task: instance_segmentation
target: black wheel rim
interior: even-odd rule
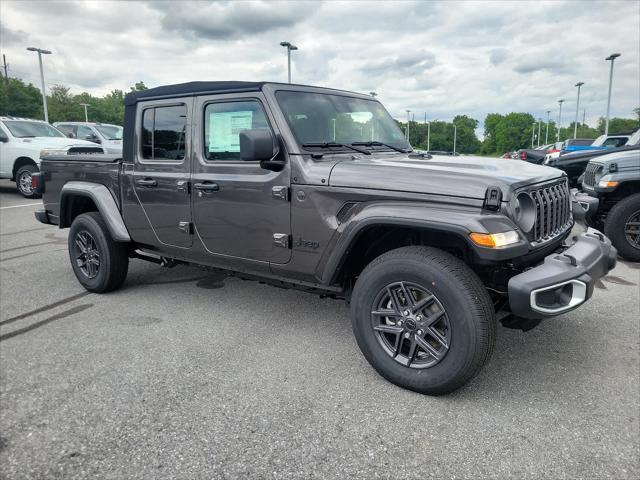
[[[30,172],[26,171],[21,173],[18,179],[19,190],[20,189],[22,193],[29,195],[33,194],[33,185],[32,176]]]
[[[640,209],[630,216],[625,224],[624,229],[625,237],[629,244],[637,249],[640,249]]]
[[[100,266],[100,256],[95,238],[88,231],[79,231],[75,236],[73,246],[73,252],[77,267],[81,271],[83,275],[90,279],[94,278],[98,275]]]
[[[374,300],[374,308],[371,313],[371,322],[377,341],[387,354],[397,362],[409,368],[420,369],[432,367],[442,361],[450,348],[451,340],[451,327],[446,311],[434,294],[422,286],[408,282],[396,282],[383,287]]]

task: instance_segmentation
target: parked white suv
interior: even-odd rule
[[[70,138],[85,140],[102,145],[108,154],[122,154],[122,139],[123,127],[111,124],[87,122],[57,122],[52,124]]]
[[[46,150],[62,151],[68,154],[106,153],[102,147],[88,141],[80,140],[71,140],[58,130],[44,121],[6,116],[0,116],[0,178],[15,179],[19,193],[28,198],[36,197],[32,184],[32,173],[39,171],[41,151]]]

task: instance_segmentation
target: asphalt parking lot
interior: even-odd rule
[[[3,180],[0,184],[0,476],[4,478],[474,478],[638,478],[640,474],[640,264],[622,263],[599,285],[590,304],[527,333],[499,327],[496,351],[488,366],[465,388],[447,397],[431,398],[400,389],[380,378],[360,354],[351,332],[348,310],[342,302],[230,278],[187,267],[168,269],[133,260],[124,289],[107,295],[88,294],[76,283],[66,253],[66,231],[37,223],[32,215],[37,203],[18,196],[12,183]]]

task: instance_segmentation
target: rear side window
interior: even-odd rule
[[[185,156],[185,141],[187,117],[187,109],[185,105],[177,105],[148,108],[143,111],[141,135],[141,153],[143,159],[154,161],[182,161]]]
[[[206,105],[204,113],[205,117],[204,142],[204,156],[208,161],[232,160],[240,160],[240,154],[239,135],[242,130],[255,129],[270,129],[266,116],[261,104],[257,101],[245,101],[214,103]]]

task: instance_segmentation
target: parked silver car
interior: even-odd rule
[[[111,124],[87,122],[57,122],[52,124],[70,138],[73,138],[85,140],[100,144],[104,147],[108,154],[122,154],[122,139],[123,127]]]

